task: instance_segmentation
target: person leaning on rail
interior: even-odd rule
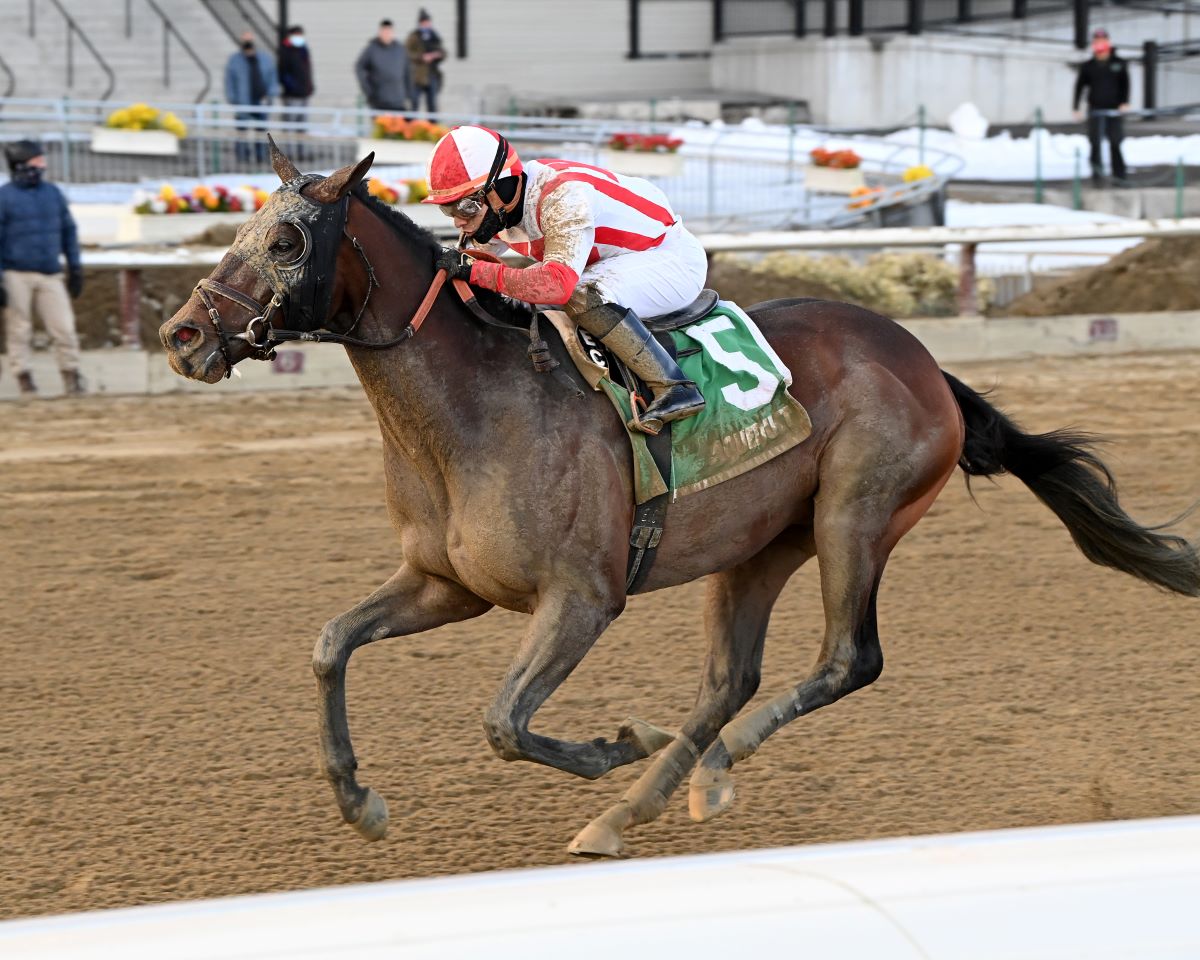
[[[40,142],[24,140],[10,144],[5,151],[11,179],[0,188],[0,308],[6,307],[6,349],[22,395],[37,393],[31,370],[33,318],[35,311],[53,341],[66,394],[74,395],[86,392],[79,368],[79,348],[71,299],[82,293],[83,276],[77,230],[66,199],[59,188],[45,181],[46,159]],[[65,255],[68,276],[64,285],[61,260]]]
[[[675,216],[665,195],[650,182],[569,160],[537,160],[523,164],[504,136],[481,125],[456,126],[437,143],[428,166],[429,195],[423,202],[439,205],[465,239],[498,252],[508,248],[539,262],[525,269],[472,259],[460,250],[445,250],[438,263],[451,276],[530,304],[562,306],[581,327],[613,351],[654,393],[639,426],[647,432],[657,432],[655,425],[697,414],[706,404],[695,384],[684,376],[675,360],[647,330],[638,316],[657,317],[689,306],[701,292],[707,275],[706,250]]]

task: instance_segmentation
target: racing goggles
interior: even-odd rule
[[[446,216],[452,218],[456,217],[470,219],[486,208],[485,200],[482,193],[478,193],[463,198],[453,203],[439,205],[439,209]]]

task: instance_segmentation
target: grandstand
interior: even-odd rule
[[[827,124],[879,127],[925,106],[931,120],[942,120],[962,100],[975,101],[993,121],[1020,123],[1041,106],[1048,120],[1067,119],[1070,73],[1090,26],[1104,23],[1129,58],[1150,63],[1151,84],[1140,67],[1133,74],[1135,96],[1150,107],[1200,102],[1193,37],[1200,22],[1200,5],[1192,2],[1091,2],[1080,0],[538,0],[485,3],[480,0],[425,0],[424,4],[377,0],[0,0],[0,14],[8,26],[0,59],[0,96],[182,102],[223,100],[222,69],[238,33],[251,28],[268,48],[282,23],[302,23],[310,35],[317,86],[315,105],[352,106],[359,100],[352,63],[382,17],[391,17],[404,32],[421,4],[429,9],[451,52],[443,101],[445,110],[489,113],[554,111],[633,116],[684,114],[712,118],[723,107],[789,105],[791,115]],[[954,84],[924,82],[933,76],[959,78]]]

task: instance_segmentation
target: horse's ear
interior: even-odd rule
[[[300,172],[294,164],[280,151],[272,137],[268,134],[271,162],[274,170],[284,184],[300,176]]]
[[[355,165],[342,168],[320,181],[314,183],[303,191],[306,196],[323,203],[334,203],[342,199],[363,180],[373,162],[374,156],[373,151]]]

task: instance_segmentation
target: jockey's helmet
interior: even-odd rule
[[[499,178],[521,175],[522,166],[516,152],[503,136],[495,131],[481,125],[463,125],[453,129],[438,141],[429,162],[427,180],[430,194],[421,202],[442,205],[451,204],[473,193],[486,194]]]

